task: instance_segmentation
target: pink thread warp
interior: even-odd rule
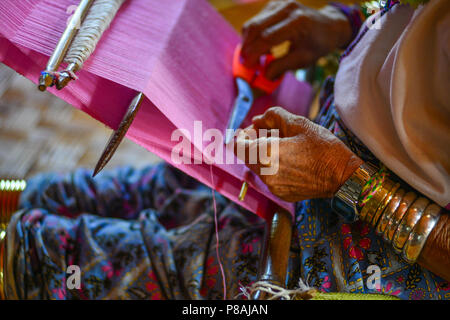
[[[144,92],[146,98],[137,116],[128,132],[127,137],[208,186],[212,187],[208,171],[212,170],[216,191],[263,217],[269,217],[274,203],[293,213],[293,205],[274,197],[257,176],[253,175],[244,164],[216,164],[210,169],[208,164],[175,164],[171,158],[171,150],[179,141],[171,141],[171,133],[178,128],[184,128],[193,137],[194,120],[202,121],[203,129],[216,128],[224,132],[236,93],[231,68],[233,50],[240,40],[239,36],[223,18],[204,0],[168,0],[162,1],[135,0],[125,2],[109,29],[105,33],[92,56],[77,75],[79,79],[71,82],[62,92],[53,88],[49,91],[112,128],[117,128],[129,103],[138,90]],[[70,5],[79,4],[74,0],[1,0],[0,5],[0,60],[36,83],[65,27],[69,15],[65,12]],[[305,115],[311,98],[311,86],[296,80],[293,74],[287,74],[281,86],[272,96],[259,99],[247,119],[273,105],[281,105],[292,112]],[[248,172],[249,189],[245,201],[239,203],[238,196],[242,181]],[[201,151],[208,143],[201,141],[192,141],[192,155]]]
[[[216,255],[221,272],[223,285],[223,298],[225,301],[227,296],[226,279],[225,274],[223,266],[221,262],[219,248],[219,236],[218,223],[217,208],[214,189],[211,189],[212,193],[213,204],[214,212],[215,225],[216,247]],[[213,175],[212,166],[210,166],[211,181],[211,185],[214,186],[214,179]]]

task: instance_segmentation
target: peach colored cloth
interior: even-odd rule
[[[379,29],[373,28],[367,32],[349,56],[343,59],[336,79],[335,98],[337,109],[344,122],[355,135],[390,169],[411,186],[444,207],[450,203],[450,0],[432,0],[427,4],[414,9],[406,5],[398,5],[393,8],[378,21]],[[372,17],[365,23],[370,23]]]

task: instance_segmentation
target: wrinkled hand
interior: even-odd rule
[[[292,202],[308,199],[330,197],[334,195],[340,187],[363,162],[335,136],[328,130],[301,116],[297,116],[279,107],[268,109],[264,114],[253,118],[253,125],[241,131],[236,138],[235,152],[241,160],[245,161],[251,170],[255,172],[268,187],[273,194],[284,200]],[[249,164],[249,155],[252,150],[259,150],[263,144],[267,144],[268,153],[272,159],[278,158],[278,170],[274,175],[261,175],[261,168],[274,165],[259,158],[256,164]],[[273,129],[279,129],[279,137],[274,137],[273,134],[266,137],[260,135],[254,139],[249,138],[248,132],[252,129],[266,129],[273,133]],[[242,159],[238,152],[239,148],[246,151],[246,159]],[[278,154],[273,154],[278,151],[269,142],[279,142]]]
[[[273,62],[269,65],[266,76],[270,79],[275,79],[287,71],[310,66],[319,58],[326,55],[336,49],[345,46],[350,40],[352,31],[346,16],[332,6],[327,6],[320,10],[315,10],[301,4],[294,0],[277,0],[269,2],[265,8],[257,15],[245,23],[242,31],[243,37],[242,54],[246,65],[250,67],[256,65],[262,55],[269,53],[271,48],[285,41],[291,41],[289,53]]]

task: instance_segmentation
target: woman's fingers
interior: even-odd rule
[[[348,19],[338,10],[330,6],[317,10],[305,6],[294,0],[279,1],[269,4],[261,13],[249,21],[243,29],[243,41],[242,54],[245,66],[252,67],[258,64],[261,56],[270,53],[271,49],[289,40],[290,47],[288,51],[288,55],[283,58],[277,57],[277,61],[271,65],[267,73],[268,78],[275,79],[287,71],[312,65],[316,60],[348,42],[351,35]]]
[[[270,63],[267,68],[265,76],[269,79],[272,80],[276,79],[283,75],[285,72],[302,68],[314,62],[315,58],[314,54],[310,51],[306,50],[303,48],[299,48],[293,51],[292,51],[285,56],[281,58],[275,60]]]
[[[265,129],[269,130],[276,129],[280,129],[281,127],[281,117],[277,111],[270,112],[268,111],[274,109],[272,108],[271,108],[263,114],[253,117],[252,122],[255,129]]]
[[[267,5],[262,11],[253,17],[244,24],[242,29],[242,33],[244,38],[244,42],[250,42],[254,40],[263,29],[281,20],[286,17],[288,13],[285,9],[288,4],[284,1],[270,1]]]
[[[264,114],[256,116],[252,119],[253,126],[255,130],[264,129],[271,130],[273,133],[273,130],[278,129],[278,135],[280,138],[293,137],[304,133],[309,130],[314,124],[308,119],[302,116],[299,116],[289,112],[281,107],[272,107],[267,110]]]
[[[286,40],[292,40],[298,32],[297,28],[294,27],[302,24],[302,10],[298,9],[289,14],[289,15],[282,20],[265,28],[261,34],[261,39],[269,42],[273,44],[278,44]]]
[[[257,174],[259,174],[260,170],[260,163],[258,160],[258,144],[257,139],[251,139],[243,130],[238,133],[236,139],[234,149],[235,155],[248,166],[251,170]]]
[[[262,42],[262,35],[266,29],[273,25],[275,25],[288,17],[293,8],[298,7],[298,2],[291,0],[287,1],[273,1],[269,3],[263,11],[251,19],[244,25],[242,33],[243,37],[242,54],[245,60],[245,64],[250,66],[257,64],[261,55],[268,53],[270,51],[271,47],[283,41],[277,41],[270,44]]]
[[[244,59],[249,63],[258,63],[260,58],[262,55],[270,53],[272,48],[284,42],[284,41],[293,39],[293,28],[290,28],[289,25],[292,21],[290,19],[286,19],[281,22],[275,25],[276,28],[270,27],[267,29],[260,32],[259,36],[255,39],[245,48],[243,46],[242,52]]]
[[[294,1],[271,1],[263,10],[244,24],[242,31],[244,43],[245,44],[249,43],[256,39],[264,29],[280,21],[281,21],[289,15],[289,11],[288,9],[292,7]]]
[[[257,130],[261,129],[274,130],[279,130],[279,136],[282,137],[290,136],[289,131],[288,125],[289,119],[296,116],[281,107],[270,107],[264,114],[256,116],[252,119],[253,127]]]
[[[258,136],[257,133],[253,133],[249,134],[248,129],[241,130],[236,138],[235,147],[234,151],[237,157],[247,165],[252,171],[261,176],[271,174],[277,170],[278,164],[278,150],[280,141],[278,137],[264,136]]]

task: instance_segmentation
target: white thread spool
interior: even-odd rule
[[[100,39],[104,32],[110,25],[119,9],[125,0],[96,0],[92,5],[70,47],[64,60],[64,62],[68,63],[68,68],[60,73],[60,76],[57,85],[57,89],[62,89],[75,77],[74,73],[82,68],[83,65],[94,51]]]

